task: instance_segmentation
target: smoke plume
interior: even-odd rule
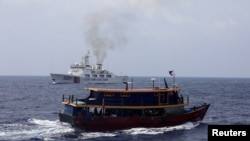
[[[126,28],[127,26],[135,28],[141,29],[141,25],[136,23],[136,20],[143,18],[151,18],[158,15],[160,13],[167,13],[165,7],[162,5],[166,5],[165,1],[159,0],[131,0],[127,1],[121,0],[108,0],[104,3],[99,3],[99,1],[95,3],[95,7],[97,7],[94,11],[87,15],[85,15],[84,33],[84,35],[86,42],[89,46],[88,46],[91,50],[96,59],[96,63],[103,63],[104,59],[108,56],[108,51],[116,49],[126,45],[127,41],[125,34]]]
[[[124,27],[123,25],[115,15],[110,13],[104,12],[99,12],[101,13],[96,13],[88,15],[85,22],[85,33],[84,31],[86,42],[88,43],[89,47],[91,50],[96,59],[96,63],[98,64],[102,64],[104,60],[108,55],[108,50],[113,50],[119,48],[123,46],[128,42],[124,33]]]

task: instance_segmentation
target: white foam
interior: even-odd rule
[[[84,132],[86,133],[82,133],[81,136],[82,136],[81,139],[89,139],[103,137],[112,137],[116,136],[116,133],[110,133],[96,132]]]
[[[187,130],[192,129],[199,125],[198,121],[197,123],[187,122],[187,123],[180,125],[171,127],[153,128],[134,128],[126,130],[123,130],[120,132],[105,133],[101,132],[85,132],[81,133],[81,139],[89,139],[103,137],[113,137],[117,135],[118,134],[122,134],[133,135],[144,134],[151,135],[164,134],[162,133],[176,130]]]
[[[24,139],[35,138],[40,138],[46,140],[53,140],[49,137],[53,137],[55,134],[72,132],[74,130],[67,124],[61,124],[58,120],[52,121],[48,120],[32,119],[33,118],[29,119],[28,118],[28,122],[35,125],[33,125],[29,126],[21,124],[5,124],[7,130],[0,133],[0,137],[5,139],[8,140]]]
[[[52,127],[64,125],[66,125],[64,126],[68,125],[70,124],[60,122],[59,120],[52,121],[48,120],[44,120],[36,119],[30,118],[32,119],[28,119],[28,122],[34,124],[42,126]]]
[[[70,133],[74,134],[74,129],[69,124],[60,122],[59,120],[45,120],[32,118],[26,121],[32,125],[26,124],[5,124],[3,125],[4,129],[5,130],[0,132],[0,138],[2,138],[6,140],[14,140],[18,139],[18,140],[22,139],[23,140],[33,138],[39,138],[45,140],[53,140],[53,136],[54,137],[58,136],[58,134]],[[181,125],[171,127],[153,128],[134,128],[117,132],[111,132],[107,133],[99,132],[83,132],[79,134],[78,138],[83,139],[87,139],[103,137],[113,137],[119,134],[135,135],[142,134],[154,135],[176,130],[187,130],[192,129],[199,125],[199,122],[195,123],[189,122],[186,123]]]
[[[177,130],[183,130],[192,129],[199,125],[199,123],[196,123],[189,122],[176,126],[170,127],[154,128],[133,128],[128,130],[124,130],[125,133],[128,134],[134,135],[141,134],[155,135],[156,134],[163,134],[161,133]]]

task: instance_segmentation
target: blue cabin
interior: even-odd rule
[[[161,89],[157,88],[149,89],[135,89],[137,90],[131,89],[113,89],[93,88],[86,88],[90,91],[90,95],[83,101],[88,105],[99,105],[120,106],[152,106],[177,104],[180,100],[181,97],[180,97],[178,93],[181,90],[177,88],[173,91],[173,88],[165,88]]]

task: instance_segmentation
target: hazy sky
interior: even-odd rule
[[[67,73],[70,65],[80,61],[82,56],[90,49],[92,53],[92,63],[103,63],[103,67],[119,75],[121,74],[131,76],[169,76],[168,71],[174,69],[176,76],[196,77],[250,77],[250,0],[129,0],[0,0],[0,75],[38,75],[49,76],[50,72],[57,73]],[[99,55],[98,59],[94,55]]]

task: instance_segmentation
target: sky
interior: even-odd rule
[[[67,73],[71,64],[79,63],[89,49],[91,53],[91,63],[102,63],[104,68],[118,75],[139,76],[169,76],[168,72],[173,69],[175,76],[192,77],[235,77],[250,78],[250,0],[244,0],[148,0],[33,0],[0,0],[0,75],[49,76],[50,73]]]

